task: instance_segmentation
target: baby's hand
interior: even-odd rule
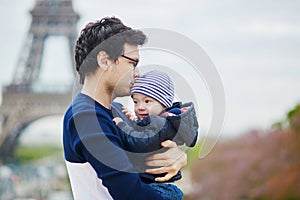
[[[123,106],[122,111],[129,120],[133,121],[134,120],[134,116],[130,110],[128,108],[124,107]]]
[[[121,122],[124,121],[119,117],[115,117],[113,120],[113,121],[116,125]]]

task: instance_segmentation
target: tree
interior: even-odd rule
[[[286,128],[273,128],[268,131],[252,131],[236,139],[219,143],[208,157],[202,160],[197,160],[193,163],[191,168],[194,188],[194,193],[187,195],[185,199],[220,199],[224,200],[245,199],[300,199],[300,118],[300,105],[298,105],[287,114],[287,118],[284,123],[287,123]]]

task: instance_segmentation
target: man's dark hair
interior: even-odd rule
[[[139,30],[135,30],[129,27],[124,25],[121,20],[115,17],[107,17],[98,21],[87,24],[85,28],[81,32],[79,37],[76,42],[75,51],[75,56],[76,70],[80,76],[80,83],[83,84],[84,83],[84,79],[87,73],[94,72],[98,66],[97,59],[97,54],[101,51],[105,51],[108,55],[111,60],[115,61],[119,56],[123,54],[124,43],[131,45],[143,45],[146,41],[146,37],[144,33]]]

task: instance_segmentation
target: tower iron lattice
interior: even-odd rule
[[[30,12],[32,19],[31,24],[14,72],[12,81],[9,85],[3,88],[2,100],[2,104],[0,108],[0,160],[5,161],[14,157],[14,150],[18,143],[18,139],[23,130],[31,123],[38,119],[46,116],[63,114],[71,100],[71,87],[63,92],[59,91],[45,92],[41,91],[37,92],[33,89],[34,82],[38,80],[42,66],[41,66],[46,38],[50,36],[63,36],[67,38],[68,42],[68,48],[72,59],[74,46],[77,35],[77,23],[79,19],[79,15],[73,10],[72,0],[36,0],[35,6]],[[74,59],[70,62],[74,65]],[[74,68],[71,70],[75,73]],[[42,133],[43,127],[40,128]]]

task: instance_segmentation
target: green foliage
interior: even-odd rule
[[[198,141],[194,147],[190,148],[186,151],[187,155],[187,162],[188,162],[186,167],[189,168],[192,164],[193,162],[199,158],[200,150],[200,146],[201,148],[202,142],[200,141]]]
[[[31,147],[23,146],[19,146],[16,150],[15,154],[16,158],[19,162],[24,163],[37,160],[47,156],[63,152],[61,147],[47,146],[37,146]]]
[[[273,123],[271,127],[277,129],[283,129],[285,124],[287,123],[287,120],[281,120],[283,121],[278,121],[274,123]]]
[[[287,113],[287,118],[290,119],[298,113],[300,108],[300,105],[296,105],[294,108]]]
[[[300,117],[300,104],[298,104],[286,114],[285,119],[282,120],[274,123],[272,125],[273,128],[280,129],[284,129],[291,128],[297,131],[300,131],[300,123],[299,125]]]
[[[298,132],[300,131],[300,104],[296,105],[292,110],[288,112],[287,117],[287,119],[289,123],[290,127]]]

